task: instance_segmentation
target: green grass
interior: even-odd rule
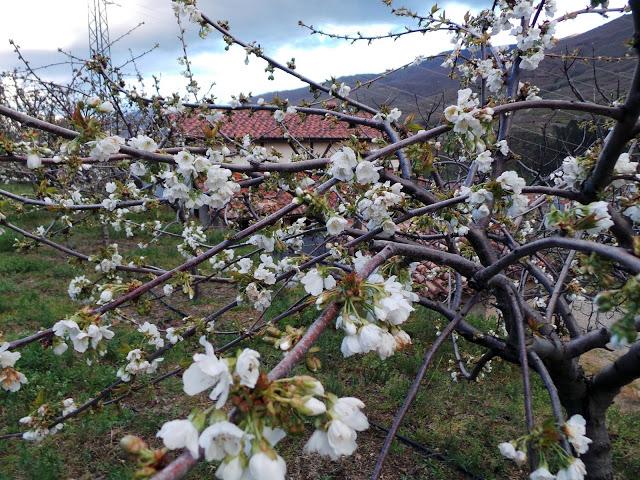
[[[452,382],[450,372],[451,349],[448,342],[434,361],[400,433],[446,456],[447,462],[429,458],[396,441],[388,461],[388,477],[409,480],[461,479],[460,467],[488,479],[523,478],[527,477],[498,455],[497,444],[524,433],[520,370],[504,362],[495,362],[485,381],[476,383]],[[157,447],[161,446],[154,436],[164,421],[185,417],[195,405],[207,405],[206,397],[185,397],[179,378],[171,378],[156,386],[149,386],[116,404],[90,411],[67,423],[62,431],[36,445],[16,440],[0,441],[0,479],[131,478],[135,466],[119,451],[118,440],[128,433],[135,433]],[[367,404],[367,414],[374,423],[388,427],[422,361],[423,354],[435,337],[435,324],[443,321],[419,308],[407,326],[415,345],[383,362],[373,354],[343,359],[340,350],[341,335],[329,330],[318,341],[323,368],[316,375],[328,390],[342,396],[357,396]],[[86,270],[45,246],[24,254],[13,249],[14,233],[0,234],[0,329],[8,341],[47,327],[79,308],[69,300],[66,291],[70,279]],[[107,354],[91,366],[71,350],[59,357],[37,343],[24,348],[17,366],[30,380],[17,394],[0,393],[0,434],[19,431],[18,421],[40,401],[57,402],[71,396],[79,403],[87,400],[115,380],[115,372],[128,348],[140,336],[118,319],[113,319],[115,338],[108,342]],[[300,458],[301,438],[288,438],[279,447],[297,478],[316,479],[366,478],[383,439],[379,431],[372,429],[359,435],[359,450],[355,456],[337,463]],[[640,468],[639,450],[640,413],[623,413],[614,407],[608,412],[618,479],[635,479]],[[233,297],[233,293],[206,288],[193,303],[176,294],[172,300],[191,312],[211,312]],[[88,254],[101,246],[99,230],[89,222],[65,241]],[[150,264],[174,266],[182,262],[175,249],[177,239],[144,250]],[[201,348],[194,339],[174,349],[165,358],[162,372],[189,362],[190,355]],[[542,420],[548,417],[547,394],[537,377],[533,377],[533,396],[536,418]],[[257,338],[245,344],[259,350],[266,368],[276,365],[282,354]],[[238,308],[218,323],[225,328],[246,324],[256,313]],[[47,215],[26,212],[9,220],[33,229],[47,221]],[[155,323],[179,324],[180,318],[155,304],[150,315]],[[285,320],[282,325],[308,325],[318,316],[314,307]],[[267,313],[267,319],[287,308],[296,298],[295,294],[277,298]],[[216,466],[200,464],[189,478],[211,479]],[[462,350],[477,356],[479,349],[460,340]],[[477,326],[494,327],[491,319],[473,318]],[[121,243],[128,242],[121,233],[111,232],[111,238]],[[213,232],[208,241],[213,244],[223,238],[221,232]],[[222,334],[215,342],[219,346],[234,337]],[[309,373],[303,363],[293,373]],[[158,213],[170,219],[169,212]]]

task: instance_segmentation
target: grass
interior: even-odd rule
[[[450,375],[451,350],[448,343],[435,360],[399,433],[445,456],[445,462],[422,454],[396,441],[384,470],[384,479],[462,479],[461,468],[485,479],[526,478],[525,474],[498,456],[496,445],[524,433],[520,370],[504,362],[496,362],[485,380],[474,384],[452,382]],[[0,441],[0,479],[51,479],[74,478],[131,479],[135,467],[119,450],[119,438],[132,432],[159,448],[155,435],[164,421],[185,417],[194,406],[207,404],[205,396],[185,397],[179,378],[171,378],[155,386],[149,386],[112,405],[92,410],[67,423],[62,431],[36,444],[16,440]],[[342,396],[357,396],[365,401],[370,421],[388,427],[421,363],[423,354],[435,337],[436,325],[443,320],[420,308],[406,325],[415,345],[383,362],[373,355],[343,359],[340,350],[341,334],[326,331],[318,343],[322,368],[316,375],[328,390]],[[8,341],[49,326],[79,308],[70,301],[66,292],[68,281],[85,270],[46,246],[24,254],[13,249],[13,233],[0,234],[0,329]],[[112,382],[128,346],[140,337],[131,328],[114,318],[115,338],[107,343],[107,353],[99,362],[89,365],[71,350],[59,357],[36,343],[21,350],[22,357],[16,366],[28,376],[30,383],[14,394],[0,392],[0,434],[19,431],[18,420],[43,400],[56,403],[72,395],[77,403],[85,401]],[[354,456],[335,463],[299,455],[304,438],[287,438],[278,446],[288,463],[291,478],[332,480],[366,478],[381,445],[384,434],[374,428],[359,435],[359,448]],[[640,466],[638,454],[640,413],[623,412],[612,406],[608,419],[613,438],[614,460],[618,479],[636,479]],[[210,312],[234,297],[232,290],[205,287],[199,299],[191,302],[175,293],[172,302],[193,314]],[[101,246],[97,226],[87,223],[66,241],[88,254]],[[150,263],[168,266],[181,262],[175,250],[176,240],[144,250]],[[190,354],[200,349],[194,338],[165,356],[163,371],[188,363]],[[537,378],[533,378],[533,395],[536,418],[548,418],[547,394]],[[254,338],[246,344],[260,351],[266,367],[274,366],[282,355],[263,341]],[[245,323],[256,317],[253,311],[236,308],[220,321],[221,328]],[[165,326],[179,323],[181,318],[155,304],[149,315],[153,321]],[[32,229],[48,220],[42,213],[25,213],[8,219]],[[310,324],[318,313],[312,308],[284,321],[292,325]],[[278,297],[267,314],[268,318],[284,310],[296,296]],[[189,478],[212,479],[215,466],[201,463]],[[478,326],[493,327],[492,320],[478,317],[471,320]],[[477,356],[480,351],[460,340],[464,351]],[[123,235],[111,232],[113,240],[133,246]],[[223,335],[215,342],[220,346],[232,337]],[[309,373],[304,365],[297,366],[294,373]],[[222,234],[218,232],[208,240],[219,241]]]

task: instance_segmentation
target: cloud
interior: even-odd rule
[[[260,43],[272,57],[284,62],[295,56],[299,71],[316,80],[323,81],[332,75],[339,76],[361,73],[375,73],[407,63],[419,55],[430,55],[449,49],[450,44],[444,32],[407,36],[397,41],[382,41],[370,48],[364,43],[350,44],[314,35],[296,25],[299,20],[333,32],[352,33],[386,33],[392,30],[398,31],[407,20],[389,14],[389,8],[379,0],[325,0],[318,2],[303,0],[199,0],[199,6],[210,18],[229,20],[233,32],[243,39]],[[0,71],[20,65],[8,44],[8,38],[14,38],[34,67],[66,60],[64,56],[53,53],[59,47],[81,58],[88,57],[87,0],[22,0],[18,2],[4,2],[0,28]],[[176,60],[181,54],[177,27],[169,0],[110,0],[108,15],[111,40],[115,40],[144,20],[143,25],[111,46],[114,63],[119,64],[159,43],[156,50],[136,62],[147,79],[154,74],[162,79],[163,93],[182,89],[185,82]],[[244,64],[245,54],[243,49],[234,46],[226,53],[224,43],[216,32],[204,40],[199,39],[195,25],[185,25],[189,54],[198,80],[204,87],[215,81],[213,92],[224,102],[233,94],[242,91],[255,93],[301,87],[301,82],[277,72],[275,81],[268,81],[264,63],[253,58],[248,66]],[[443,2],[449,16],[460,19],[465,11],[491,7],[492,1]],[[600,16],[593,15],[559,28],[559,34],[566,35],[584,31],[604,22]],[[69,64],[41,71],[44,78],[61,81],[72,72]],[[420,11],[432,3],[424,0],[408,0],[393,3]],[[571,10],[581,7],[586,0],[563,0],[561,10]]]
[[[233,33],[248,41],[256,40],[272,55],[284,62],[294,55],[299,61],[300,68],[312,77],[322,80],[330,74],[340,75],[355,73],[360,69],[376,71],[390,66],[362,45],[353,46],[318,36],[310,36],[308,30],[298,27],[298,19],[332,31],[381,33],[400,28],[405,20],[390,15],[389,8],[379,0],[325,0],[320,3],[296,0],[200,0],[199,7],[212,18],[229,20]],[[3,5],[3,15],[0,19],[0,32],[6,32],[6,38],[0,38],[0,67],[5,70],[20,65],[7,40],[13,38],[34,67],[67,60],[64,56],[51,53],[61,48],[80,58],[88,58],[87,0],[22,0]],[[157,49],[137,62],[142,73],[157,75],[162,78],[165,92],[184,85],[176,59],[182,53],[177,38],[178,30],[169,0],[111,0],[108,9],[109,29],[112,42],[144,20],[143,25],[115,43],[111,49],[115,65],[128,60],[131,56],[159,44]],[[254,61],[246,68],[242,49],[232,48],[230,52],[224,52],[225,44],[215,32],[205,40],[199,39],[195,25],[185,25],[187,42],[194,69],[203,83],[216,82],[220,97],[227,99],[232,92],[269,90],[301,86],[298,82],[277,73],[277,82],[269,82],[260,61]],[[385,55],[390,54],[388,62],[392,63],[399,58],[407,59],[418,54],[417,41],[399,42],[393,53],[385,47]],[[60,80],[71,73],[71,65],[62,65],[41,73],[50,80]],[[414,10],[425,4],[423,0],[408,0],[402,4]],[[308,53],[316,60],[304,59]],[[411,43],[411,48],[398,52]]]

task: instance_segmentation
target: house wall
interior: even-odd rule
[[[319,157],[323,155],[328,151],[328,155],[330,155],[336,151],[341,142],[340,140],[323,141],[312,141],[314,142],[304,141],[299,142],[308,150],[312,152]],[[273,148],[282,155],[281,161],[286,161],[294,155],[294,151],[289,144],[289,143],[283,140],[269,140],[267,141],[259,142],[258,144],[269,149]],[[240,156],[231,158],[234,163],[244,163],[244,160]],[[299,153],[302,149],[298,149]]]

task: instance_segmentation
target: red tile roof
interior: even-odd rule
[[[287,114],[284,124],[291,135],[298,139],[315,140],[342,140],[354,135],[361,139],[370,139],[380,136],[380,132],[370,127],[362,126],[351,128],[347,122],[329,119],[319,115],[308,115],[302,120],[298,114]],[[229,116],[225,115],[222,124],[221,132],[230,137],[238,139],[248,134],[254,139],[260,139],[271,140],[284,138],[284,130],[275,120],[272,112],[263,110],[259,111],[237,110],[232,112]],[[182,123],[185,134],[195,137],[203,137],[203,127],[207,124],[206,120],[196,116],[183,118]]]

